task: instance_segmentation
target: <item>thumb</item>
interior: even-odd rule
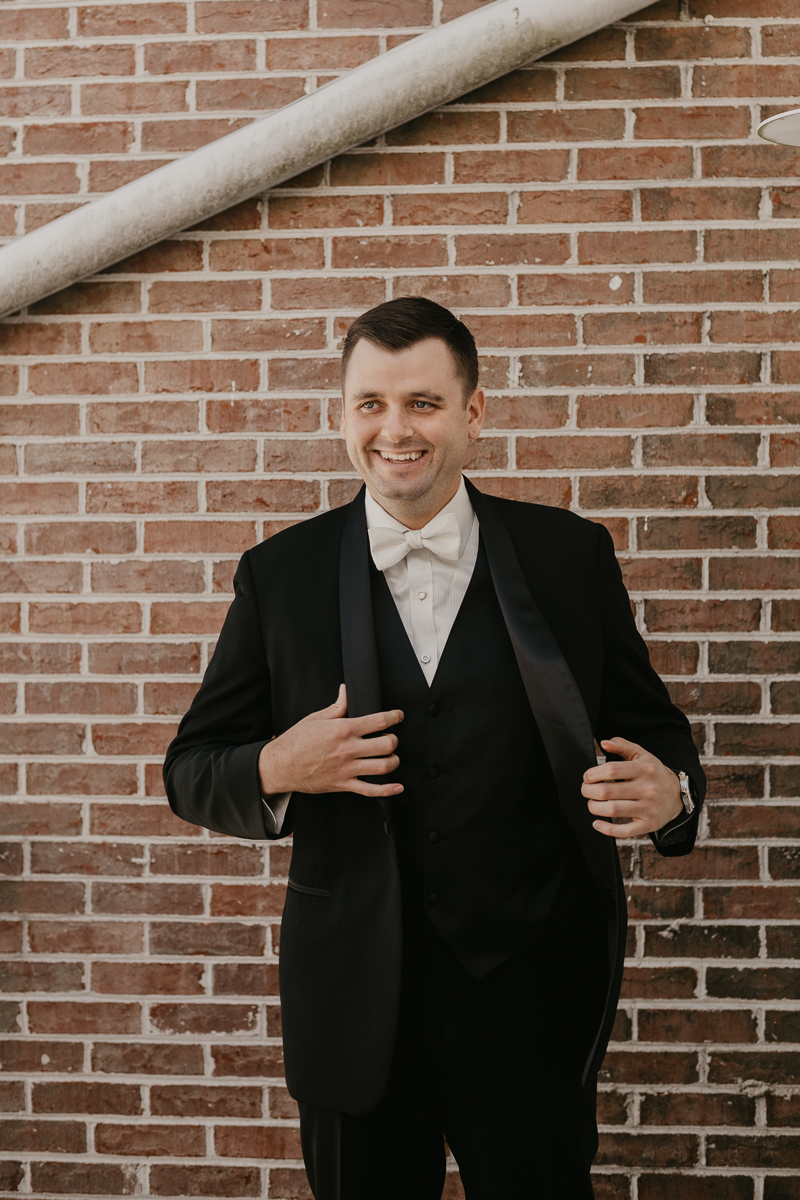
[[[345,685],[341,684],[336,698],[332,704],[320,710],[308,714],[303,720],[330,720],[342,718],[346,715],[347,709],[347,702]]]
[[[639,757],[647,755],[647,751],[637,744],[620,737],[615,737],[611,739],[605,739],[601,741],[601,746],[605,751],[619,756],[626,760],[632,760]]]
[[[347,703],[346,688],[343,682],[339,688],[338,694],[336,699],[327,709],[323,710],[323,714],[333,719],[340,718],[345,716],[347,711]]]

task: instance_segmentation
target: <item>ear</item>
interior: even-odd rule
[[[344,398],[343,395],[340,399],[341,405],[340,433],[340,435],[343,439],[345,436],[345,409]]]
[[[486,398],[483,389],[479,388],[471,396],[467,405],[468,427],[468,437],[473,440],[480,437],[485,417]]]

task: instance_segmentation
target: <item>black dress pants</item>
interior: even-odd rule
[[[563,924],[477,981],[454,956],[425,917],[406,923],[400,1017],[389,1085],[377,1110],[360,1117],[300,1105],[302,1147],[307,1173],[316,1200],[440,1200],[445,1180],[445,1137],[457,1161],[467,1200],[589,1200],[593,1195],[589,1172],[597,1146],[595,1081],[581,1088],[581,1071],[600,1022],[608,978],[604,930],[593,920]]]

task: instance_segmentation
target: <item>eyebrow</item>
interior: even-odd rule
[[[445,398],[439,394],[429,390],[420,389],[405,393],[405,398],[412,399],[426,399],[443,402]],[[353,398],[356,401],[368,399],[380,398],[383,394],[377,391],[370,389],[363,389],[355,394]]]

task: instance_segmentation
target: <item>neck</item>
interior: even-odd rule
[[[374,500],[388,514],[411,530],[419,530],[429,523],[455,496],[460,486],[461,476],[459,476],[444,499],[438,500],[428,493],[412,501],[401,498],[387,498],[375,493],[371,487],[367,486]]]

